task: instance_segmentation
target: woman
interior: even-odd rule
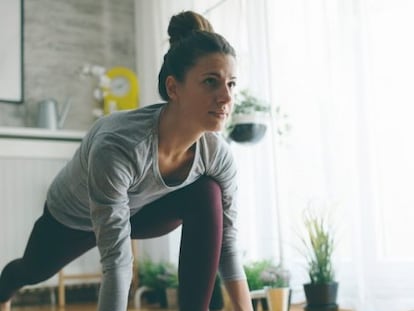
[[[22,286],[46,280],[75,258],[97,245],[100,253],[103,273],[98,306],[99,311],[124,311],[127,307],[128,292],[132,277],[132,254],[130,240],[155,237],[165,234],[182,225],[179,265],[179,291],[180,311],[207,311],[218,267],[236,311],[251,311],[252,307],[244,272],[237,255],[235,222],[236,212],[234,203],[236,170],[228,147],[217,132],[221,130],[231,111],[233,90],[235,83],[235,52],[226,40],[214,32],[208,21],[196,13],[189,11],[173,16],[169,23],[170,46],[159,74],[159,93],[166,103],[151,105],[137,110],[115,113],[97,121],[85,137],[73,158],[60,172],[49,189],[43,215],[36,221],[23,257],[10,262],[3,270],[0,279],[0,295],[1,311],[9,310],[11,297]]]

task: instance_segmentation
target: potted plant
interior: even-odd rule
[[[290,278],[290,273],[280,265],[276,265],[270,260],[262,260],[258,261],[255,261],[245,265],[244,268],[250,291],[257,291],[264,290],[264,298],[260,299],[263,309],[264,310],[277,311],[288,310],[290,303],[290,290],[289,286]],[[257,309],[257,300],[253,300],[253,306],[256,311]]]
[[[310,279],[309,283],[304,284],[304,288],[307,304],[305,311],[335,311],[339,309],[336,303],[338,284],[335,280],[335,275],[332,263],[332,257],[335,245],[333,229],[330,227],[326,217],[313,211],[309,210],[305,214],[305,230],[306,234],[303,240],[305,247],[305,255],[307,262],[308,274]]]
[[[241,90],[235,97],[235,103],[227,128],[228,138],[238,143],[255,143],[261,140],[266,132],[268,122],[270,114],[270,109],[269,105],[254,96],[247,90]]]
[[[288,270],[284,269],[281,265],[275,266],[276,265],[271,265],[261,272],[261,277],[265,285],[265,289],[266,295],[267,300],[268,310],[273,311],[288,311],[290,307],[290,297],[291,291],[289,285],[290,278],[290,274]]]
[[[146,259],[139,263],[139,274],[140,286],[144,286],[149,289],[145,295],[150,303],[159,303],[162,308],[170,307],[173,308],[177,306],[178,294],[177,296],[178,280],[177,268],[172,264],[164,261],[158,262],[154,262],[148,259]]]
[[[165,307],[170,308],[178,308],[178,273],[176,267],[170,263],[163,262],[159,264],[161,264],[162,268],[162,273],[158,276],[161,281],[161,285],[164,289],[165,293]],[[164,304],[161,304],[161,307],[164,307]]]

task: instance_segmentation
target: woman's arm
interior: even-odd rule
[[[130,240],[130,211],[127,191],[134,177],[133,164],[128,155],[128,151],[113,137],[109,135],[96,137],[90,151],[88,159],[88,191],[92,222],[101,259],[103,276],[99,292],[98,311],[123,311],[127,309],[128,293],[132,278],[132,268],[133,258]]]
[[[233,305],[234,311],[253,311],[253,308],[251,300],[248,286],[246,280],[234,280],[230,281],[226,281],[225,286]]]

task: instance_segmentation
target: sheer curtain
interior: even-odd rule
[[[266,258],[282,261],[292,272],[293,301],[303,301],[302,284],[307,281],[304,261],[298,250],[300,233],[303,228],[302,211],[310,205],[321,205],[331,210],[336,228],[337,242],[335,265],[339,284],[339,304],[360,311],[406,311],[414,308],[414,249],[408,241],[414,232],[411,222],[414,217],[414,199],[411,194],[414,172],[414,145],[410,136],[414,131],[414,124],[411,120],[414,98],[412,90],[414,66],[413,0],[304,0],[150,1],[137,1],[138,67],[144,104],[158,100],[156,93],[156,77],[166,45],[166,29],[170,15],[184,9],[193,9],[207,15],[217,31],[225,36],[237,49],[239,64],[239,88],[249,88],[254,94],[287,112],[291,131],[282,137],[276,135],[278,123],[272,122],[264,139],[256,145],[231,144],[239,170],[239,217],[240,245],[245,261]]]
[[[414,109],[412,105],[414,97],[412,91],[414,62],[412,57],[414,50],[414,40],[412,35],[414,4],[409,0],[391,1],[345,1],[321,0],[311,1],[265,1],[268,25],[269,60],[272,102],[282,104],[288,111],[292,128],[285,147],[276,145],[277,199],[283,237],[284,261],[292,269],[294,286],[302,283],[306,276],[299,271],[301,261],[296,248],[298,244],[297,232],[301,229],[301,211],[310,204],[320,203],[333,211],[338,240],[336,257],[337,277],[340,284],[339,300],[341,305],[364,311],[408,310],[414,308],[414,251],[408,240],[414,230],[412,225],[414,200],[411,194],[414,166],[412,160],[414,153],[414,144],[409,137],[414,131],[414,123],[410,120]]]

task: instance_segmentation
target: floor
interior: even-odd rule
[[[62,309],[56,306],[41,306],[19,307],[12,307],[12,311],[96,311],[96,304],[83,304],[79,305],[68,305]],[[128,311],[179,311],[174,309],[162,309],[155,307],[143,307],[139,309],[129,308],[128,307]],[[290,311],[304,311],[303,304],[296,304],[290,306]],[[338,311],[353,311],[349,310],[341,309]],[[261,311],[261,308],[258,309]]]
[[[63,309],[58,308],[60,307],[54,306],[38,306],[18,307],[12,307],[12,311],[96,311],[96,305],[94,304],[82,304],[80,305],[68,305]],[[161,309],[153,307],[149,308],[142,308],[138,309],[128,308],[128,311],[162,311],[175,311],[177,310],[169,309]]]
[[[67,305],[64,309],[60,309],[56,306],[40,306],[20,307],[13,307],[11,311],[96,311],[96,304],[83,304],[81,305]],[[174,309],[161,309],[154,307],[142,307],[144,308],[136,309],[132,308],[128,308],[128,311],[178,311]],[[297,305],[295,306],[291,306],[290,311],[303,311],[303,307]]]

